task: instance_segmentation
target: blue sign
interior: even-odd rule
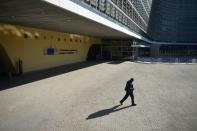
[[[55,51],[54,48],[47,48],[47,55],[54,55]]]

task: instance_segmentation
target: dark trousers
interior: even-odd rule
[[[133,93],[126,92],[125,96],[123,98],[120,102],[123,103],[128,97],[129,95],[131,98],[132,104],[135,104],[134,100],[134,96]]]

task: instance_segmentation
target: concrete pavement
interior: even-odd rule
[[[0,91],[0,131],[197,131],[197,65],[182,65],[160,64],[146,64],[127,62],[118,63],[114,62],[107,62],[85,68],[43,79],[5,90]],[[124,95],[124,89],[126,82],[130,77],[134,77],[135,99],[138,106],[132,107],[130,106],[131,100],[127,99],[123,105],[119,107],[119,101]]]

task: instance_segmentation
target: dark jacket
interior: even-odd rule
[[[133,89],[134,91],[133,85],[131,81],[127,81],[125,88],[125,91],[129,93],[133,93]]]

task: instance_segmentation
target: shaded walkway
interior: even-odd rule
[[[82,62],[74,64],[73,64],[62,66],[57,67],[43,70],[39,71],[32,72],[25,74],[21,76],[17,76],[13,77],[10,81],[8,78],[0,76],[0,91],[11,88],[13,88],[13,87],[25,84],[40,80],[48,78],[59,75],[70,72],[81,69],[86,68],[99,64],[103,63],[105,61],[92,61],[88,62]]]

